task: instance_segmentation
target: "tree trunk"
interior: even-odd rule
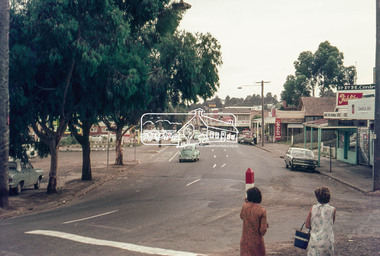
[[[0,3],[0,96],[0,165],[0,208],[7,208],[9,205],[8,194],[9,196],[9,177],[8,166],[9,144],[9,0],[1,0]]]
[[[82,130],[83,133],[81,147],[82,145],[82,180],[92,180],[92,175],[91,164],[90,155],[91,151],[89,137],[90,132],[91,128],[91,125],[83,125]]]
[[[57,179],[58,159],[58,146],[55,142],[55,140],[51,140],[49,144],[50,152],[51,156],[51,160],[49,176],[49,181],[47,189],[47,193],[50,194],[57,193]]]
[[[123,136],[122,131],[122,127],[117,127],[116,132],[116,139],[115,146],[116,154],[115,165],[123,165],[123,155],[122,140]]]

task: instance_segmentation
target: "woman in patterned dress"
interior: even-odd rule
[[[266,254],[265,246],[263,237],[267,230],[268,226],[267,221],[266,210],[260,204],[262,200],[262,196],[260,191],[258,188],[254,187],[247,190],[247,197],[241,211],[240,216],[243,221],[243,226],[241,239],[240,244],[240,256],[265,256]]]
[[[312,206],[308,214],[306,222],[306,228],[311,229],[310,234],[310,239],[307,250],[307,256],[314,256],[318,255],[323,256],[334,256],[334,241],[333,224],[335,221],[336,209],[328,204],[330,200],[331,193],[327,187],[322,187],[315,190],[315,195],[317,199],[318,204]]]

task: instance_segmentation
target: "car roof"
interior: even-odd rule
[[[191,148],[195,148],[195,145],[193,144],[189,144],[187,145],[182,149],[189,149],[191,146]]]

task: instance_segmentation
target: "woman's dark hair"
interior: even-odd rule
[[[324,204],[329,203],[331,195],[329,188],[325,187],[320,187],[315,190],[315,195],[319,203]]]
[[[262,199],[261,191],[258,188],[254,187],[247,190],[247,201],[254,203],[261,203]]]

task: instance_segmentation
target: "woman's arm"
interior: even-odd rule
[[[265,235],[269,226],[267,222],[267,218],[266,211],[265,208],[261,219],[260,228],[260,233],[263,237]]]
[[[311,207],[308,214],[306,221],[305,227],[309,229],[311,229],[311,217],[312,207]]]
[[[334,208],[333,219],[333,223],[335,223],[336,213],[336,208]]]

